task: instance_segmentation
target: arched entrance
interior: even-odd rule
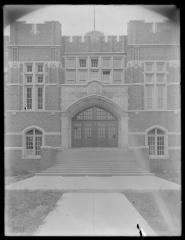
[[[116,117],[110,112],[106,110],[101,107],[95,105],[95,106],[87,108],[83,110],[78,113],[73,117],[71,122],[72,126],[71,127],[71,139],[72,147],[117,147],[118,145],[118,121]]]

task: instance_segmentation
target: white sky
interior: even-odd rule
[[[18,20],[23,21],[30,23],[43,23],[46,21],[59,21],[62,25],[62,34],[71,36],[74,35],[83,35],[87,32],[93,30],[93,5],[50,5],[26,15]],[[135,5],[94,5],[96,14],[96,30],[103,32],[106,35],[123,35],[127,33],[127,23],[131,20],[144,20],[148,22],[155,22],[167,20],[164,17],[152,11],[146,9],[140,5],[139,6]],[[5,35],[9,34],[9,26],[5,28]]]

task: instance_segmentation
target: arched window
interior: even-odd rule
[[[40,149],[42,145],[43,140],[43,136],[42,131],[39,130],[35,128],[33,129],[28,130],[25,134],[25,154],[28,158],[28,156],[35,157],[40,155]]]
[[[166,153],[166,136],[165,131],[158,128],[153,128],[153,129],[148,131],[147,136],[147,141],[149,148],[149,155],[152,156],[164,156]]]

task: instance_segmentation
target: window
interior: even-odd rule
[[[66,61],[66,68],[76,68],[76,59],[73,57],[69,57],[71,58],[67,58]]]
[[[26,82],[28,83],[32,83],[32,79],[33,81],[32,77],[33,79],[32,75],[27,75],[26,78]]]
[[[42,73],[43,71],[43,64],[38,64],[37,67],[37,71],[38,73]]]
[[[39,83],[43,83],[43,75],[38,75],[37,78],[37,82]]]
[[[87,81],[88,77],[88,72],[85,70],[79,70],[78,73],[78,80],[82,82],[83,81]]]
[[[80,67],[86,67],[86,59],[79,59],[79,63]]]
[[[122,80],[122,71],[120,70],[114,70],[113,76],[114,82],[121,82]]]
[[[157,128],[153,128],[155,129],[150,130],[147,135],[148,141],[149,151],[149,155],[152,156],[164,156],[165,154],[165,132],[162,130]]]
[[[53,47],[51,49],[51,61],[56,61],[56,49],[57,48]]]
[[[37,98],[38,96],[37,102],[38,106],[36,107],[39,109],[43,109],[43,88],[42,87],[38,87],[37,92]]]
[[[91,67],[93,67],[97,68],[98,66],[98,59],[97,58],[95,59],[91,59]]]
[[[154,63],[152,62],[149,62],[145,63],[145,71],[148,72],[153,72],[154,68]]]
[[[27,87],[26,90],[26,96],[27,104],[26,108],[29,110],[30,109],[32,109],[32,87]]]
[[[16,47],[12,48],[12,56],[13,54],[12,59],[14,61],[18,61],[18,48],[17,47],[15,48]]]
[[[111,58],[109,57],[103,57],[102,60],[102,68],[111,68]]]
[[[157,108],[159,109],[163,109],[164,107],[164,97],[165,93],[164,90],[165,92],[165,87],[162,85],[158,85],[157,88]]]
[[[103,70],[102,73],[103,77],[102,75],[102,80],[105,81],[109,81],[110,79],[110,70]]]
[[[39,151],[41,151],[42,141],[43,135],[41,131],[37,129],[31,129],[33,130],[28,130],[25,135],[25,155],[28,157],[34,157],[39,156],[41,152]]]
[[[66,73],[66,78],[68,82],[70,82],[74,83],[76,80],[76,71],[74,70],[67,70]]]
[[[122,68],[122,57],[114,57],[113,64],[114,64],[114,68]]]
[[[156,76],[158,84],[159,83],[164,83],[165,81],[165,74],[161,73],[159,75],[159,72]]]
[[[146,108],[149,109],[153,109],[154,105],[153,101],[154,103],[154,86],[150,85],[146,85],[148,86],[145,86],[146,92]]]
[[[26,72],[29,72],[27,73],[32,72],[32,64],[27,64],[26,67]]]
[[[165,63],[163,62],[158,62],[156,63],[157,71],[158,72],[164,72],[165,68]]]
[[[99,71],[97,70],[91,70],[90,73],[90,80],[99,80]]]
[[[145,82],[148,83],[153,83],[154,79],[154,74],[145,74]]]

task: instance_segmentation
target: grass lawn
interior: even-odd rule
[[[181,234],[181,198],[179,190],[162,190],[153,192],[147,191],[143,192],[139,191],[130,191],[128,190],[123,192],[127,198],[133,205],[148,223],[158,235],[167,236],[176,236]],[[156,193],[160,200],[161,198],[161,202],[156,200],[155,195]],[[170,220],[172,223],[172,229],[169,224]],[[164,205],[160,203],[164,203]]]
[[[7,190],[5,194],[5,235],[11,235],[16,236],[25,235],[29,236],[33,234],[42,223],[44,219],[48,214],[55,206],[57,201],[59,200],[62,195],[62,192],[54,191],[31,191]]]
[[[18,181],[23,180],[27,178],[31,177],[35,175],[34,173],[26,173],[28,174],[23,174],[12,176],[5,176],[5,185],[7,185]]]

